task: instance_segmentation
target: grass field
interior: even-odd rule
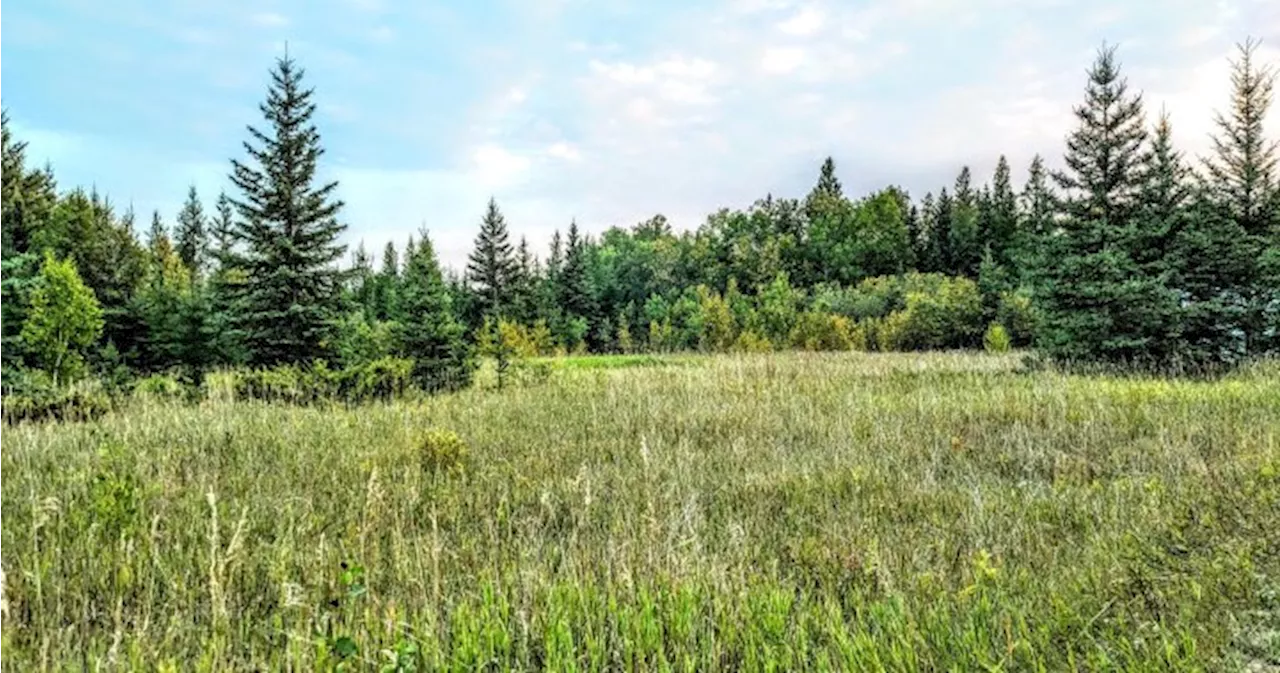
[[[539,385],[356,408],[287,408],[244,403],[142,404],[94,423],[8,427],[3,434],[3,564],[5,573],[4,670],[438,670],[843,670],[847,671],[1276,670],[1280,665],[1280,369],[1262,366],[1216,382],[1077,377],[1017,371],[1018,357],[965,354],[778,355],[633,361],[572,361]],[[456,432],[470,449],[459,453],[432,428]]]

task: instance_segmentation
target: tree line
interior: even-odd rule
[[[1002,155],[988,184],[976,185],[964,166],[951,184],[917,198],[895,185],[856,199],[845,194],[831,157],[822,162],[815,187],[802,198],[765,197],[745,209],[720,209],[693,231],[676,232],[662,215],[589,237],[572,221],[542,257],[513,235],[496,200],[489,201],[464,272],[443,271],[426,230],[382,250],[378,269],[361,243],[347,259],[338,184],[317,179],[324,152],[303,70],[289,57],[278,59],[262,106],[263,127],[249,126],[241,158],[231,160],[230,187],[207,209],[193,186],[171,227],[157,211],[142,236],[131,208],[120,212],[105,196],[78,188],[60,193],[52,169],[29,167],[23,142],[11,136],[6,113],[3,125],[3,368],[6,383],[38,371],[61,383],[89,374],[116,380],[144,372],[199,372],[228,367],[268,367],[325,360],[349,367],[390,357],[412,360],[413,381],[429,391],[466,384],[480,352],[625,352],[687,350],[972,348],[995,336],[1033,347],[1057,363],[1158,367],[1224,367],[1280,351],[1280,176],[1277,147],[1263,127],[1277,72],[1258,60],[1258,42],[1249,39],[1229,65],[1233,94],[1217,121],[1212,155],[1192,161],[1175,148],[1169,115],[1148,121],[1142,96],[1130,90],[1112,47],[1103,46],[1092,65],[1058,171],[1037,155],[1019,181]]]

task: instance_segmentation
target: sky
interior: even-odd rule
[[[720,207],[743,208],[767,194],[801,197],[813,185],[822,158],[832,155],[847,194],[859,195],[896,183],[917,197],[951,183],[963,164],[985,181],[1001,153],[1010,158],[1018,184],[1035,153],[1057,165],[1090,64],[1102,43],[1114,44],[1131,87],[1142,92],[1152,123],[1162,109],[1171,116],[1176,144],[1191,156],[1208,152],[1213,113],[1229,104],[1229,62],[1238,41],[1263,38],[1262,59],[1280,65],[1280,3],[1273,0],[656,0],[257,0],[7,0],[0,41],[1,100],[34,162],[52,162],[61,187],[94,186],[122,208],[131,204],[143,222],[155,208],[171,223],[192,183],[210,208],[251,126],[265,127],[259,109],[274,61],[287,51],[304,68],[318,107],[315,119],[323,140],[322,176],[338,180],[347,243],[377,251],[426,227],[445,265],[461,269],[490,196],[499,202],[515,239],[525,235],[542,256],[553,231],[575,220],[590,233],[664,214],[678,230],[695,228]],[[1279,104],[1269,118],[1270,135],[1280,137]]]

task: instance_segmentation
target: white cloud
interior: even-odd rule
[[[486,184],[498,186],[510,184],[519,181],[530,168],[531,163],[528,158],[514,153],[496,144],[485,144],[475,149],[472,155],[476,178]]]
[[[824,26],[824,15],[819,11],[810,7],[802,10],[791,18],[779,24],[779,30],[785,34],[797,36],[807,36],[816,33]]]
[[[804,63],[806,54],[802,48],[794,47],[773,47],[765,50],[761,58],[760,67],[767,74],[788,74],[794,71]]]
[[[550,156],[559,159],[576,162],[581,160],[582,157],[580,151],[574,146],[565,142],[557,142],[547,148],[546,153]]]
[[[253,24],[264,27],[280,27],[288,25],[290,21],[288,17],[282,14],[274,12],[259,12],[251,15],[250,20]]]

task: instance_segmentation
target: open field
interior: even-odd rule
[[[558,367],[545,384],[357,408],[299,408],[209,401],[197,406],[148,403],[93,423],[10,427],[3,434],[3,564],[7,578],[2,657],[6,670],[317,670],[342,664],[354,670],[509,669],[592,670],[1275,670],[1280,664],[1280,369],[1262,366],[1216,382],[1091,378],[1016,372],[1018,356],[849,354],[702,358]],[[430,429],[454,430],[470,450],[456,455],[443,440],[423,449]]]

